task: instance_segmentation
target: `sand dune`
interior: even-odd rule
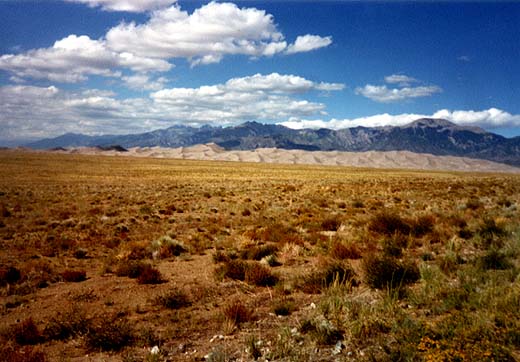
[[[128,152],[104,151],[97,148],[85,147],[53,152],[109,155],[114,156],[167,158],[248,162],[258,162],[288,164],[311,164],[348,166],[370,168],[389,168],[435,170],[494,172],[509,172],[520,173],[520,168],[490,161],[451,156],[437,156],[429,154],[420,154],[407,151],[395,151],[381,152],[377,151],[359,152],[319,151],[288,150],[272,148],[261,148],[254,150],[226,150],[215,144],[205,144],[188,147],[174,148],[146,147],[142,148],[130,148]]]

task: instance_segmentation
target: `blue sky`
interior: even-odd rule
[[[30,140],[73,132],[92,134],[136,133],[179,124],[200,125],[207,124],[228,126],[250,120],[283,124],[294,128],[402,125],[422,116],[445,118],[461,125],[478,126],[509,137],[520,135],[520,2],[291,1],[248,1],[226,2],[152,0],[64,0],[46,1],[0,0],[0,143],[12,145]]]

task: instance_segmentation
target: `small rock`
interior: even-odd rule
[[[341,353],[344,347],[342,341],[338,341],[333,349],[332,354],[333,355],[337,355]]]
[[[151,349],[150,354],[155,355],[159,354],[160,351],[158,346],[155,346]]]

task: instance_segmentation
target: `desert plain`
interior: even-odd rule
[[[520,359],[520,209],[520,175],[515,173],[388,169],[321,165],[285,164],[130,157],[2,150],[0,154],[0,354],[5,361],[470,361],[516,361]]]

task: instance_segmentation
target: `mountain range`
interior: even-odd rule
[[[137,147],[166,147],[170,148],[185,147],[201,144],[214,143],[227,150],[250,150],[260,148],[273,148],[314,151],[346,151],[353,152],[376,151],[407,151],[445,156],[457,156],[488,160],[520,167],[520,137],[508,138],[489,132],[477,127],[460,126],[443,119],[422,118],[403,126],[367,127],[356,127],[337,130],[325,129],[307,129],[295,130],[280,125],[264,124],[256,122],[247,122],[240,125],[229,127],[204,126],[199,128],[186,126],[176,126],[139,134],[91,136],[70,133],[54,138],[39,140],[25,146],[35,149],[46,149],[76,147],[90,147],[99,146],[104,147],[116,145],[126,148]]]

